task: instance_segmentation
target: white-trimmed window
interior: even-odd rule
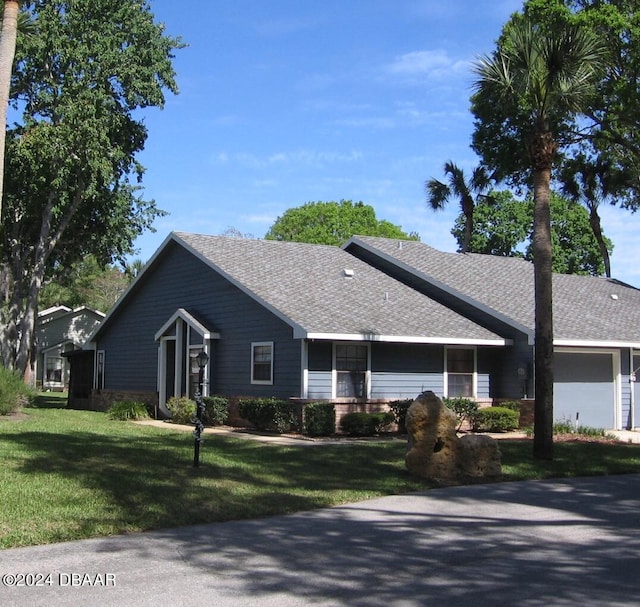
[[[273,384],[273,351],[274,349],[273,342],[253,342],[251,345],[251,384]]]
[[[462,397],[469,398],[475,397],[476,354],[475,348],[446,348],[445,353],[445,358],[446,366],[445,370],[446,380],[446,396],[450,398]]]
[[[369,366],[369,345],[342,344],[336,344],[335,349],[336,393],[336,397],[346,397],[363,398],[367,397],[367,378]]]
[[[49,384],[62,384],[63,378],[63,360],[60,356],[48,355],[46,358],[46,372],[45,381]]]

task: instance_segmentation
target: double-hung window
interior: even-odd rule
[[[447,395],[450,398],[462,397],[469,398],[474,397],[474,384],[476,360],[476,353],[474,348],[447,348],[446,353]]]
[[[251,384],[273,384],[273,342],[253,342],[251,348]]]
[[[363,398],[367,396],[367,377],[369,353],[368,345],[336,345],[335,352],[336,386],[336,397],[352,397]]]

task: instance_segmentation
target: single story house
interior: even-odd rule
[[[94,352],[93,407],[120,398],[137,398],[156,405],[162,413],[170,396],[193,396],[199,379],[194,357],[203,349],[210,357],[204,372],[203,393],[230,397],[271,396],[304,400],[327,400],[351,408],[414,397],[428,389],[442,396],[467,396],[482,402],[532,397],[533,325],[533,287],[531,265],[519,259],[440,253],[419,242],[354,237],[341,248],[331,246],[178,233],[170,234],[85,345]],[[585,277],[561,277],[555,294],[560,304],[579,287],[590,300],[564,319],[558,314],[558,415],[571,415],[579,405],[582,425],[625,428],[633,414],[629,377],[640,346],[640,291],[614,281]],[[599,391],[599,407],[581,408],[587,396],[589,404],[602,382],[613,392],[608,402]],[[614,321],[613,311],[633,315]],[[439,261],[448,265],[432,270],[431,263]],[[600,408],[610,413],[601,417]]]
[[[40,311],[37,316],[35,331],[36,357],[35,362],[36,384],[44,390],[59,391],[67,389],[69,380],[69,365],[67,359],[62,355],[81,348],[88,338],[105,317],[104,313],[83,306],[73,309],[63,305],[59,305]]]
[[[632,428],[639,425],[636,404],[640,396],[636,375],[640,367],[640,290],[616,280],[600,277],[553,274],[554,369],[554,417],[580,425],[610,429]],[[491,393],[495,397],[534,396],[532,374],[535,323],[533,264],[520,259],[476,254],[445,253],[418,242],[356,236],[342,247],[360,259],[505,338],[511,344],[501,350],[499,363],[493,368]]]

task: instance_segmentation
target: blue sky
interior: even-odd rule
[[[432,177],[443,178],[442,167],[450,159],[469,173],[478,161],[469,146],[473,123],[468,104],[472,79],[470,63],[480,55],[491,51],[506,19],[523,4],[518,0],[285,0],[215,0],[210,2],[151,0],[152,10],[170,35],[182,37],[189,46],[175,53],[180,95],[168,95],[164,110],[150,109],[143,114],[150,133],[140,160],[147,169],[144,180],[145,194],[170,214],[156,221],[157,234],[144,234],[136,243],[140,258],[147,260],[171,230],[221,234],[230,227],[261,239],[276,219],[288,209],[313,201],[349,199],[374,206],[378,218],[400,225],[406,232],[418,232],[423,242],[445,251],[457,250],[450,232],[459,210],[454,200],[445,212],[435,213],[426,207],[423,182]],[[638,217],[617,208],[602,208],[604,231],[616,244],[612,260],[613,276],[640,287],[635,225]]]

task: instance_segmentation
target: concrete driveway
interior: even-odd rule
[[[382,498],[339,507],[265,519],[215,524],[44,546],[0,551],[0,603],[15,606],[203,606],[338,606],[375,607],[408,606],[435,607],[516,605],[521,606],[640,605],[640,474],[606,477],[464,486]]]

